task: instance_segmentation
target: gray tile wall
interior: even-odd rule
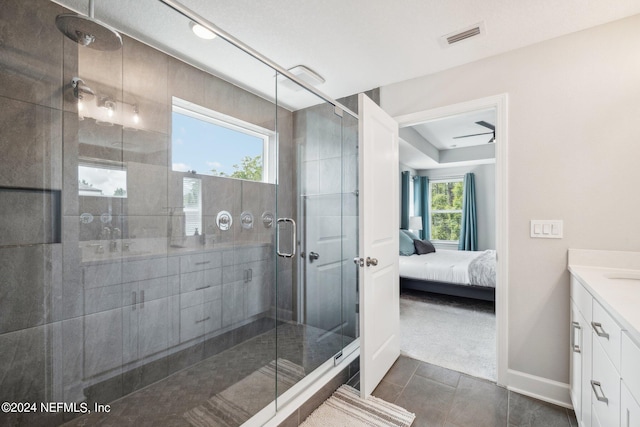
[[[120,51],[102,52],[81,48],[63,36],[55,27],[55,17],[67,10],[47,0],[5,0],[0,19],[0,186],[62,190],[62,211],[57,214],[62,225],[62,244],[51,244],[47,226],[53,221],[46,198],[0,193],[0,401],[74,401],[114,399],[219,351],[203,334],[221,332],[219,343],[231,345],[250,333],[233,333],[248,322],[275,310],[275,228],[265,228],[260,220],[264,211],[293,218],[295,211],[295,165],[292,113],[227,82],[188,65],[128,37]],[[139,265],[116,258],[103,264],[82,263],[87,243],[98,240],[104,225],[121,229],[122,243],[140,238],[167,238],[169,218],[166,206],[182,206],[182,173],[171,171],[171,96],[175,96],[275,131],[278,122],[279,186],[203,176],[204,230],[209,236],[206,249],[227,243],[218,268],[197,270],[207,288],[183,299],[196,298],[203,332],[187,343],[179,335],[182,316],[180,264],[169,252],[167,242],[158,250],[166,255]],[[78,76],[97,94],[96,101],[105,96],[139,107],[141,120],[139,130],[96,122],[71,94],[70,78]],[[128,198],[78,197],[78,164],[89,159],[126,168]],[[279,303],[292,310],[294,261],[278,260]],[[215,215],[222,209],[232,212],[235,226],[226,233],[215,228]],[[28,425],[33,419],[1,414],[0,424]],[[253,230],[241,229],[239,217],[247,209],[255,218]],[[225,270],[240,271],[240,277],[224,283]],[[86,212],[95,216],[91,224],[80,223],[79,215]],[[37,421],[43,425],[58,425],[64,416]],[[110,212],[112,222],[101,223],[100,214]],[[252,280],[244,281],[244,270],[251,270]],[[264,332],[264,328],[245,329],[253,334]],[[140,307],[143,290],[147,301]],[[138,304],[131,302],[135,292]],[[171,350],[180,347],[179,355]]]

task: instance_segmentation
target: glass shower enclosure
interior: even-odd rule
[[[0,25],[8,35],[0,48],[0,292],[0,402],[36,403],[38,411],[15,410],[0,413],[0,425],[83,425],[108,424],[235,425],[265,422],[321,375],[323,368],[339,364],[358,336],[357,271],[352,261],[358,252],[358,179],[357,118],[350,110],[297,84],[257,53],[221,35],[205,42],[192,34],[193,22],[212,23],[174,2],[143,0],[136,3],[154,17],[155,25],[127,20],[128,2],[97,2],[95,15],[115,30],[123,42],[107,51],[81,45],[60,32],[55,23],[63,15],[89,15],[73,1],[8,0],[3,3]],[[62,404],[53,411],[40,410],[52,402]]]

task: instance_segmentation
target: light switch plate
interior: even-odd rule
[[[563,220],[531,220],[530,225],[530,236],[533,238],[552,238],[559,239],[563,237]]]

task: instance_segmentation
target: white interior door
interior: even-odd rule
[[[363,94],[359,94],[359,138],[360,166],[359,171],[360,195],[359,199],[360,215],[360,257],[361,273],[359,277],[360,301],[360,387],[362,398],[370,395],[400,354],[399,325],[399,285],[398,264],[399,242],[398,236],[399,174],[398,143],[398,123]]]

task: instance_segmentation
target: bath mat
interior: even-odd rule
[[[298,365],[285,359],[278,359],[276,365],[276,361],[272,361],[243,379],[207,400],[207,402],[184,413],[183,417],[194,427],[235,427],[242,424],[258,412],[272,400],[275,392],[274,383],[276,376],[276,368],[277,366],[277,385],[279,394],[285,391],[295,384],[305,376],[304,369]]]
[[[353,427],[396,427],[408,427],[414,422],[415,415],[396,405],[375,397],[371,396],[366,399],[361,399],[359,391],[347,385],[343,385],[302,423],[300,427],[324,427],[328,426]]]

